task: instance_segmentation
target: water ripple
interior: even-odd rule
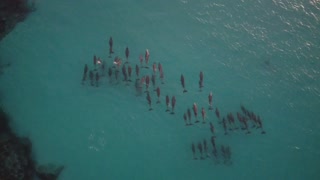
[[[186,36],[185,38],[186,44],[190,44],[195,49],[207,49],[212,53],[208,54],[215,57],[215,61],[227,69],[230,69],[238,75],[250,81],[256,82],[256,90],[269,97],[273,97],[274,95],[281,96],[280,91],[286,91],[284,87],[296,90],[288,94],[295,97],[295,93],[299,93],[320,99],[320,77],[319,73],[320,69],[320,25],[319,0],[303,1],[296,0],[292,1],[288,0],[259,1],[245,0],[229,3],[222,0],[216,0],[215,2],[197,1],[191,0],[183,4],[186,14],[198,24],[197,29],[200,33]],[[288,100],[287,105],[291,108],[298,108],[294,104]],[[263,77],[264,80],[255,80]]]

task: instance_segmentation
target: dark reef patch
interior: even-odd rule
[[[0,41],[14,28],[17,23],[22,21],[26,18],[29,13],[35,10],[35,7],[33,2],[31,3],[27,0],[1,0],[0,3]]]
[[[0,180],[34,180],[36,175],[40,180],[56,180],[64,168],[64,166],[60,165],[51,164],[41,165],[36,165],[32,152],[32,144],[29,138],[23,137],[19,137],[14,133],[10,127],[10,118],[0,105]]]
[[[33,179],[35,172],[34,162],[33,161],[31,151],[32,153],[32,145],[31,141],[27,138],[21,137],[17,137],[12,131],[9,126],[9,117],[0,106],[0,166],[0,179],[3,180],[28,179]]]

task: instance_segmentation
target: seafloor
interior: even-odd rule
[[[320,121],[320,21],[320,5],[318,1],[288,1],[278,0],[268,1],[176,0],[172,1],[86,0],[70,1],[56,0],[52,1],[36,1],[36,9],[13,28],[0,42],[0,55],[1,71],[0,82],[1,104],[6,116],[10,117],[9,126],[3,123],[7,134],[14,133],[19,139],[25,151],[31,154],[37,168],[41,170],[51,169],[62,179],[255,179],[319,179],[320,152],[319,133]],[[29,167],[27,161],[17,158],[15,162],[20,162],[21,167]],[[2,138],[1,142],[13,142],[7,140],[12,138]],[[139,76],[136,75],[136,65],[139,69]],[[158,86],[160,90],[159,96],[155,90]],[[109,54],[111,45],[113,53]],[[86,64],[89,70],[84,70]]]

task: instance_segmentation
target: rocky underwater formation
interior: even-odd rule
[[[35,8],[34,1],[22,0],[1,0],[0,3],[0,42],[5,36],[5,35],[9,33],[14,28],[17,23],[22,21],[26,18],[29,13],[35,10]]]
[[[9,117],[0,106],[0,180],[33,180],[37,176],[41,180],[53,180],[57,179],[59,175],[64,168],[64,166],[50,164],[40,165],[38,167],[33,159],[32,148],[32,143],[28,138],[24,137],[19,137],[15,135],[9,126]]]
[[[0,167],[0,179],[6,180],[7,179],[33,179],[35,170],[34,166],[34,162],[31,157],[32,144],[28,138],[21,138],[16,136],[12,131],[9,126],[9,119],[7,115],[2,108],[0,111]]]

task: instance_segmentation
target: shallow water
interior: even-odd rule
[[[227,2],[220,0],[211,1],[205,0],[146,1],[112,0],[71,1],[37,1],[37,10],[15,28],[0,44],[0,58],[3,63],[11,62],[11,67],[5,68],[0,78],[2,103],[13,119],[11,123],[18,134],[29,137],[32,141],[36,160],[40,163],[53,162],[66,165],[59,179],[196,179],[207,178],[230,179],[318,179],[319,175],[318,168],[320,164],[319,141],[320,76],[319,72],[320,66],[320,2],[316,0],[285,1],[275,0],[266,2],[246,0]],[[104,76],[98,88],[81,85],[83,67],[86,63],[93,69],[92,59],[94,54],[106,61],[109,68],[113,60],[108,57],[108,38],[113,37],[115,55],[125,59],[124,51],[127,45],[130,51],[129,61],[133,67],[139,63],[139,55],[144,53],[147,48],[150,52],[150,68],[153,62],[159,62],[163,65],[165,85],[157,82],[161,88],[161,104],[155,104],[156,94],[152,92],[153,111],[149,111],[145,95],[136,96],[133,84],[126,87],[124,83],[110,84]],[[192,159],[191,144],[207,139],[209,150],[212,150],[210,139],[211,135],[208,123],[185,127],[183,120],[183,114],[196,101],[198,108],[205,107],[207,111],[207,122],[213,122],[216,128],[216,145],[229,145],[232,152],[232,165],[215,164],[212,157],[202,161]],[[252,130],[252,134],[246,135],[241,130],[224,135],[223,127],[219,124],[214,112],[207,110],[208,104],[207,96],[211,90],[213,94],[214,107],[218,107],[222,116],[240,111],[240,103],[261,116],[266,134],[262,135],[259,130]],[[165,94],[178,98],[174,116],[166,113]],[[199,93],[198,82],[200,70],[204,72],[204,89]],[[187,93],[182,93],[182,88],[179,81],[181,73],[185,77]],[[141,74],[152,74],[151,69],[141,69]]]

